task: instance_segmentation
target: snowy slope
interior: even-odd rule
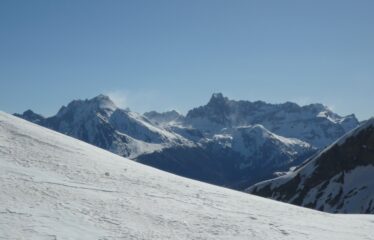
[[[127,110],[117,109],[110,117],[109,122],[115,129],[132,137],[141,140],[145,142],[154,143],[180,143],[187,140],[178,135],[161,128],[154,125],[141,115],[134,112]]]
[[[312,158],[299,168],[279,178],[259,183],[249,188],[247,191],[254,194],[275,199],[328,212],[351,213],[374,213],[374,184],[373,180],[374,172],[374,119],[371,119],[344,136]]]
[[[77,140],[4,113],[0,113],[0,238],[9,239],[171,239],[337,239],[373,239],[374,231],[374,216],[366,215],[332,215],[265,199],[183,178],[139,164]]]

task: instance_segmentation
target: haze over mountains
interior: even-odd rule
[[[183,176],[207,182],[238,189],[244,189],[253,184],[272,177],[302,163],[305,159],[357,126],[359,122],[354,115],[342,117],[321,104],[314,104],[302,106],[289,102],[282,104],[270,104],[260,101],[255,102],[231,100],[219,93],[215,93],[206,105],[192,109],[184,116],[172,111],[164,113],[148,112],[143,115],[131,111],[118,108],[107,96],[101,95],[88,100],[75,100],[60,109],[55,116],[45,118],[29,110],[18,116],[38,124],[90,143],[122,156],[128,157],[142,163]]]

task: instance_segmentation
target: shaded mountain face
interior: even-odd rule
[[[244,156],[239,150],[230,146],[232,139],[228,140],[219,139],[219,141],[213,140],[201,143],[194,147],[182,147],[168,148],[148,154],[144,154],[137,157],[136,161],[176,174],[190,178],[238,190],[242,190],[257,182],[274,177],[274,173],[288,171],[289,168],[300,164],[309,156],[316,151],[311,148],[300,149],[300,152],[295,152],[295,148],[273,139],[252,139],[253,143],[259,144],[250,147],[253,151],[249,151],[248,156]]]
[[[290,167],[298,165],[317,150],[309,145],[309,144],[296,139],[290,139],[278,136],[270,132],[260,125],[254,126],[240,127],[225,131],[215,135],[211,138],[202,138],[195,147],[187,147],[171,148],[160,151],[142,155],[137,158],[137,161],[170,172],[182,175],[191,178],[227,187],[241,190],[259,181],[272,178],[275,172],[287,171]]]
[[[341,213],[374,213],[374,183],[373,179],[374,173],[374,119],[371,119],[343,137],[335,143],[330,146],[313,157],[302,166],[282,177],[256,184],[247,190],[250,193],[294,204],[328,212]]]
[[[229,99],[220,94],[214,94],[207,105],[189,111],[186,118],[175,111],[162,113],[150,112],[141,115],[129,110],[119,109],[107,96],[101,95],[89,100],[76,100],[61,108],[55,116],[48,118],[30,117],[36,115],[28,113],[18,116],[108,150],[112,152],[161,169],[184,176],[216,184],[223,185],[239,189],[243,189],[259,181],[273,177],[275,172],[285,172],[290,168],[298,165],[309,156],[316,152],[322,143],[330,142],[354,127],[357,121],[354,116],[341,117],[321,105],[316,104],[312,106],[301,107],[292,103],[274,105],[261,102],[235,101]]]

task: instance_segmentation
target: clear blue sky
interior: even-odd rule
[[[182,112],[207,102],[213,92],[222,92],[233,99],[262,100],[274,103],[294,101],[300,104],[315,102],[324,103],[340,114],[355,113],[361,120],[374,115],[374,1],[370,0],[296,0],[292,1],[228,0],[158,0],[80,1],[76,0],[58,1],[1,0],[0,8],[0,109],[12,113],[30,108],[47,116],[55,113],[59,107],[73,99],[90,98],[100,93],[112,95],[121,106],[125,105],[136,111],[177,109]]]

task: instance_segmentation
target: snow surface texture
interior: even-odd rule
[[[5,239],[141,239],[331,239],[374,239],[374,215],[334,215],[315,211],[261,198],[172,175],[128,160],[83,142],[0,112],[0,238]]]
[[[307,161],[304,165],[296,169],[281,177],[258,183],[246,190],[247,192],[266,197],[329,212],[348,213],[374,213],[374,184],[373,180],[374,172],[374,119],[370,119],[358,127],[342,137]]]

